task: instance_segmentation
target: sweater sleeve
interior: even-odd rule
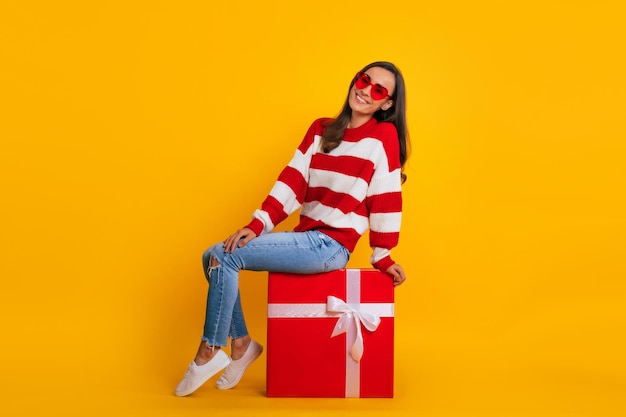
[[[391,249],[398,245],[401,221],[402,207],[401,182],[401,169],[399,155],[399,144],[396,130],[392,124],[388,124],[384,132],[383,143],[384,152],[378,156],[374,173],[367,192],[367,203],[369,210],[370,244],[373,250],[370,261],[375,268],[384,272],[395,263],[391,257]]]
[[[295,211],[302,206],[307,189],[309,178],[309,168],[312,156],[319,144],[322,128],[322,119],[317,119],[309,128],[305,136],[288,165],[282,170],[270,192],[263,202],[260,208],[254,212],[252,221],[246,226],[255,232],[257,236],[271,231],[282,221]]]

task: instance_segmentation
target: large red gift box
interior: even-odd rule
[[[327,273],[306,275],[278,273],[269,273],[267,344],[267,397],[368,397],[393,398],[394,338],[394,288],[392,279],[384,273],[371,269],[343,269]]]

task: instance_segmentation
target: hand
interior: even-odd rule
[[[406,276],[404,271],[400,264],[393,264],[393,265],[389,267],[385,272],[393,277],[394,285],[395,286],[401,285],[406,279]]]
[[[257,236],[255,232],[248,228],[243,228],[234,233],[227,238],[223,243],[224,247],[224,252],[228,252],[232,253],[236,247],[242,247],[246,245],[249,241],[253,239]]]

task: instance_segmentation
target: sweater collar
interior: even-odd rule
[[[363,135],[374,127],[378,122],[373,116],[371,119],[362,125],[356,128],[346,128],[344,135],[344,139],[347,139],[363,137]]]

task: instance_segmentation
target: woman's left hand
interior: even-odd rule
[[[236,247],[240,248],[244,246],[251,240],[257,237],[255,232],[248,228],[243,228],[230,235],[223,243],[225,253],[228,252],[233,253]]]
[[[406,277],[405,273],[403,269],[400,265],[396,263],[389,267],[386,271],[386,273],[393,277],[394,282],[394,286],[397,286],[402,284],[406,279]]]

